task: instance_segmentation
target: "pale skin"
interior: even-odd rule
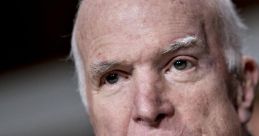
[[[245,123],[250,119],[250,109],[253,99],[253,92],[257,82],[257,72],[255,62],[251,59],[244,57],[240,64],[242,68],[242,81],[236,81],[234,88],[231,81],[236,80],[228,70],[223,51],[220,45],[225,43],[219,41],[217,27],[213,22],[215,9],[208,8],[206,2],[189,0],[164,0],[163,2],[155,0],[128,0],[124,1],[114,0],[92,0],[82,3],[79,12],[76,27],[78,44],[84,63],[86,74],[86,94],[88,105],[88,111],[96,136],[103,136],[223,136],[243,136]],[[192,40],[185,46],[183,41]],[[181,40],[183,45],[177,45]]]

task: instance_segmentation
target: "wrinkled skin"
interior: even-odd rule
[[[83,1],[79,11],[78,18],[76,24],[76,34],[80,52],[82,56],[86,73],[88,111],[96,136],[132,136],[239,136],[243,135],[243,126],[249,118],[248,113],[253,99],[239,99],[253,94],[253,88],[257,80],[253,75],[256,74],[254,61],[250,59],[243,59],[242,64],[244,78],[244,82],[251,79],[251,84],[244,84],[240,81],[235,82],[235,88],[231,81],[235,80],[228,70],[222,47],[220,45],[224,44],[219,38],[217,24],[213,22],[217,19],[215,9],[209,8],[205,2],[196,0],[166,0],[162,1],[152,0],[127,0],[123,1],[115,0],[91,0],[87,2]],[[192,36],[198,39],[193,45],[165,53],[162,52],[179,39],[187,36]],[[248,71],[245,66],[249,66]],[[238,93],[231,93],[234,91]]]

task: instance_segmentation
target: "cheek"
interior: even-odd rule
[[[105,92],[106,90],[102,90],[103,92],[100,92],[92,95],[92,107],[93,108],[89,109],[92,113],[92,121],[94,125],[95,132],[99,134],[100,135],[125,135],[126,131],[125,127],[126,128],[127,128],[130,120],[132,106],[131,102],[133,101],[131,96],[132,96],[130,89],[129,91],[130,85],[126,84],[120,87],[119,87],[117,91],[114,91],[117,93],[113,93]]]
[[[212,135],[219,134],[217,135],[231,133],[236,131],[235,129],[239,128],[238,124],[238,120],[236,112],[231,102],[228,97],[227,92],[227,87],[225,82],[215,75],[209,74],[201,80],[194,83],[174,83],[173,87],[171,86],[170,88],[177,88],[173,91],[167,91],[172,94],[167,95],[172,97],[170,99],[175,106],[176,112],[176,116],[180,117],[183,121],[187,128],[194,131],[200,131],[204,134]]]

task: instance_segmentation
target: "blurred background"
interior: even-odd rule
[[[93,135],[90,125],[78,92],[73,63],[69,59],[71,33],[75,14],[78,7],[78,0],[29,0],[23,1],[19,0],[3,1],[2,21],[3,25],[1,30],[3,35],[1,44],[0,63],[0,136],[89,136]],[[244,48],[244,52],[254,57],[259,61],[259,2],[255,0],[234,0],[238,10],[249,29],[247,31],[247,43]],[[257,97],[253,117],[249,124],[251,130],[255,135],[253,136],[259,136],[259,94],[257,90]]]

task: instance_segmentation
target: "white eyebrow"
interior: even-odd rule
[[[164,50],[163,50],[162,54],[165,54],[166,53],[175,51],[181,48],[185,48],[188,47],[192,45],[197,45],[195,44],[198,40],[199,39],[193,36],[186,36],[186,37],[175,40],[175,42],[170,44],[169,47]]]
[[[113,62],[109,62],[103,61],[105,62],[101,62],[94,64],[93,63],[90,67],[91,70],[90,70],[93,75],[94,78],[95,76],[95,78],[99,76],[100,75],[101,75],[107,71],[111,68],[114,67],[114,66],[119,64],[120,63],[116,62],[111,61]]]

